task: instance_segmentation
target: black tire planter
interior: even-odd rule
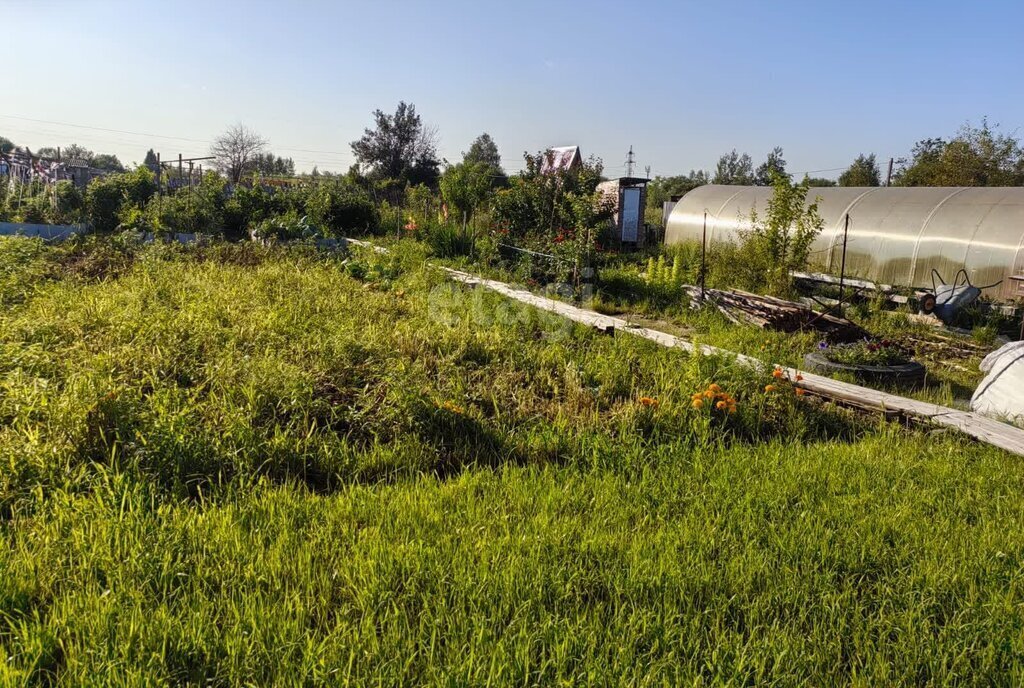
[[[860,381],[882,384],[887,384],[904,387],[915,387],[922,386],[925,380],[927,370],[922,364],[915,361],[893,365],[863,365],[838,363],[828,360],[823,354],[815,352],[806,354],[804,358],[804,367],[811,372],[827,375],[837,373],[843,373],[850,374]]]

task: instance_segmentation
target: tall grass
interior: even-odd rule
[[[479,292],[463,292],[422,267],[423,252],[408,246],[391,255],[323,256],[307,250],[152,247],[132,253],[127,267],[109,276],[54,270],[64,259],[56,248],[12,252],[3,247],[13,298],[0,311],[0,628],[0,682],[12,684],[212,685],[850,683],[1017,683],[1020,677],[1023,468],[1015,458],[950,435],[929,435],[796,400],[791,388],[766,393],[769,371],[754,374],[725,359],[689,356],[625,337],[608,337]],[[738,397],[737,414],[693,407],[691,395],[714,382]],[[344,268],[354,260],[367,266],[358,279]]]

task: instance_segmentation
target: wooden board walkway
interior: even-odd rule
[[[845,382],[783,366],[774,366],[758,359],[708,345],[697,345],[685,339],[660,331],[634,325],[621,318],[605,315],[560,301],[544,297],[523,289],[517,289],[505,283],[476,276],[469,273],[434,265],[448,274],[451,279],[467,285],[483,287],[525,304],[559,315],[576,322],[607,331],[622,331],[657,343],[663,346],[711,355],[727,356],[744,365],[757,369],[781,368],[791,380],[799,374],[803,378],[800,385],[812,394],[849,406],[896,416],[922,420],[938,426],[955,429],[980,441],[1024,457],[1024,430],[979,414],[912,399]],[[386,251],[367,242],[353,242],[358,244]]]

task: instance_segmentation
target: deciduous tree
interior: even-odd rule
[[[663,203],[670,200],[674,196],[680,196],[699,186],[710,183],[708,172],[701,170],[691,170],[690,174],[664,177],[658,175],[647,185],[647,206],[660,208]]]
[[[874,154],[866,155],[860,154],[853,162],[849,168],[839,176],[839,186],[847,187],[880,186],[880,174]]]
[[[755,175],[755,184],[759,186],[767,186],[772,185],[776,174],[788,178],[792,178],[786,171],[786,163],[783,157],[783,149],[780,147],[775,147],[768,155],[766,161],[759,166]]]
[[[735,149],[724,155],[718,161],[712,183],[730,185],[751,185],[754,180],[754,175],[752,161],[749,155],[745,153],[741,155]]]
[[[1015,186],[1024,185],[1024,150],[1018,140],[1011,136],[998,133],[983,119],[981,127],[964,126],[953,139],[947,141],[941,138],[924,139],[916,144],[909,159],[901,159],[894,181],[897,185],[908,186]]]
[[[501,171],[501,161],[499,152],[496,144],[488,133],[483,133],[473,141],[468,151],[463,153],[463,162],[468,163],[484,163]]]
[[[351,147],[358,161],[374,179],[400,179],[412,184],[436,184],[439,165],[436,149],[436,133],[433,129],[425,127],[413,104],[408,104],[403,101],[398,106],[394,114],[387,114],[378,109],[373,114],[375,125],[373,129],[367,128],[359,140],[352,142]]]
[[[245,174],[252,171],[257,157],[263,152],[267,145],[267,141],[263,137],[239,123],[231,127],[221,135],[216,138],[210,148],[210,154],[216,158],[215,163],[216,168],[232,182],[239,182]]]
[[[440,178],[440,190],[443,198],[449,209],[455,212],[457,220],[461,220],[464,215],[470,219],[477,209],[488,197],[493,187],[492,182],[493,166],[483,161],[465,162],[450,166]]]
[[[116,155],[108,154],[96,154],[89,162],[90,167],[110,172],[124,172],[125,168]]]

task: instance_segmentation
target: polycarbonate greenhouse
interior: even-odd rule
[[[811,188],[807,201],[818,199],[818,208],[825,224],[812,249],[811,268],[839,275],[845,216],[849,214],[846,266],[846,275],[885,284],[932,289],[932,269],[951,282],[959,270],[965,269],[972,283],[981,287],[999,283],[985,292],[996,299],[1024,298],[1024,283],[1009,277],[1024,274],[1024,187],[933,187],[929,188],[841,187],[837,188]],[[708,242],[737,240],[737,231],[749,227],[752,207],[762,214],[773,190],[769,187],[706,185],[690,191],[673,207],[666,229],[666,244],[700,239],[706,210]]]

